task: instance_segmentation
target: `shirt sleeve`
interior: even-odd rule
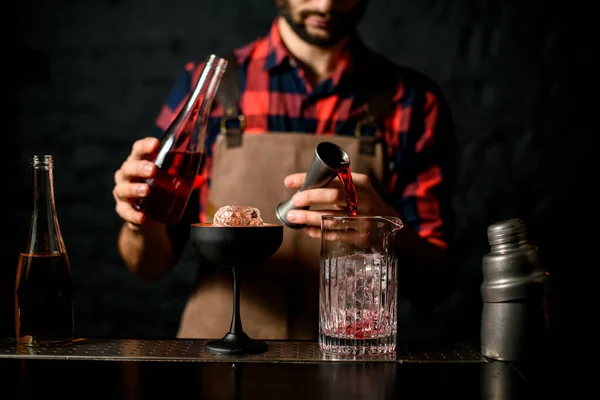
[[[391,202],[407,223],[411,225],[421,237],[438,246],[447,248],[452,240],[454,225],[454,215],[451,200],[454,183],[455,128],[450,109],[441,91],[436,88],[419,91],[417,88],[406,89],[399,104],[396,116],[397,138],[390,161],[391,170],[390,179]]]
[[[180,73],[173,83],[165,100],[155,121],[155,135],[160,136],[169,126],[175,118],[188,97],[192,88],[193,76],[202,66],[191,62],[187,64],[186,63],[184,71]]]

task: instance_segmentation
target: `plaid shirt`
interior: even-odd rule
[[[453,124],[450,113],[441,92],[433,82],[411,70],[399,69],[402,73],[393,100],[393,107],[384,120],[383,141],[387,168],[382,190],[386,199],[422,237],[439,246],[446,247],[450,238],[452,211],[450,204],[450,193],[453,171]],[[358,37],[354,36],[339,60],[330,78],[312,87],[281,40],[275,20],[268,36],[260,38],[234,51],[238,63],[237,72],[240,88],[240,110],[246,119],[245,134],[262,134],[266,132],[311,132],[317,135],[354,135],[356,125],[365,114],[365,104],[348,83],[352,81],[354,65],[352,48],[364,46]],[[157,119],[158,137],[167,128],[183,104],[204,64],[191,62],[185,66],[185,71],[175,83]],[[201,175],[205,183],[200,189],[199,220],[206,220],[204,211],[210,185],[212,148],[220,129],[220,122],[224,112],[223,107],[215,99],[208,122],[205,151]]]

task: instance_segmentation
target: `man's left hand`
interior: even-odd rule
[[[295,207],[301,208],[308,207],[307,210],[298,209],[289,211],[286,217],[289,221],[295,224],[305,224],[304,232],[312,237],[320,237],[321,225],[321,216],[326,215],[347,215],[346,208],[346,196],[339,179],[334,179],[325,187],[305,190],[294,194],[292,201]],[[382,199],[378,192],[374,188],[368,175],[352,172],[352,178],[358,198],[358,215],[365,216],[399,216],[397,211]],[[299,190],[305,181],[306,173],[299,173],[286,176],[284,184],[287,188]]]

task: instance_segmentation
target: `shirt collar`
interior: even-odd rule
[[[286,47],[281,38],[277,23],[277,17],[272,23],[267,40],[267,54],[263,68],[266,70],[272,70],[286,64],[294,68],[296,64],[293,60],[293,56]],[[336,87],[344,76],[351,75],[354,70],[353,56],[355,57],[364,49],[364,45],[357,33],[354,33],[350,39],[331,75],[331,87]]]
[[[276,17],[271,26],[267,41],[267,54],[264,65],[264,70],[270,70],[275,68],[281,66],[284,61],[289,61],[291,55],[282,41],[277,24],[277,19]]]

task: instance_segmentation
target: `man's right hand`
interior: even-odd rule
[[[159,140],[153,137],[148,137],[134,142],[131,152],[119,169],[115,172],[114,177],[115,185],[113,190],[113,194],[116,204],[115,208],[118,215],[126,222],[132,225],[131,229],[143,224],[146,220],[145,215],[141,212],[136,210],[132,205],[132,201],[137,199],[146,197],[149,192],[149,187],[144,181],[156,173],[156,167],[154,163],[145,159],[149,155],[158,150]]]
[[[113,196],[116,202],[116,213],[125,221],[119,234],[118,245],[119,252],[127,268],[138,276],[148,281],[155,281],[161,278],[168,269],[174,265],[173,247],[167,232],[166,225],[146,218],[144,214],[133,207],[132,202],[148,195],[150,189],[145,180],[155,175],[157,168],[154,163],[148,160],[148,156],[157,151],[159,146],[159,140],[153,137],[148,137],[134,142],[130,154],[118,170],[114,173],[115,186],[113,190]]]

